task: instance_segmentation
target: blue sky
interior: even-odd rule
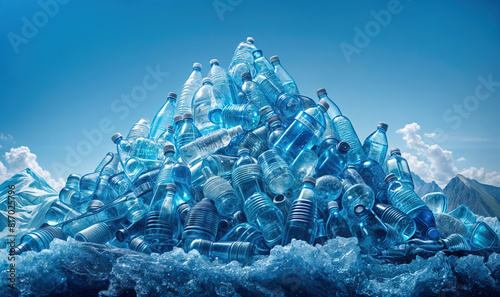
[[[500,124],[500,3],[493,1],[318,1],[256,1],[234,0],[206,1],[27,1],[1,0],[0,5],[0,66],[3,71],[0,77],[1,110],[0,125],[0,178],[7,178],[26,165],[38,167],[55,185],[72,172],[83,174],[92,171],[106,152],[115,150],[109,137],[115,132],[126,134],[134,122],[142,117],[151,119],[171,91],[179,93],[195,61],[203,64],[203,74],[207,74],[210,59],[215,58],[226,68],[237,44],[248,36],[254,37],[256,46],[262,49],[265,56],[279,55],[283,65],[295,79],[302,94],[314,98],[317,88],[325,88],[356,128],[361,141],[374,130],[379,120],[389,124],[389,147],[400,147],[415,171],[426,180],[437,179],[442,185],[459,172],[487,183],[500,185]],[[147,92],[141,102],[133,100],[132,94],[150,73],[156,73],[155,87]],[[132,98],[129,106],[123,101],[127,96]],[[80,150],[76,159],[70,152]],[[88,139],[87,134],[94,135],[94,142]]]

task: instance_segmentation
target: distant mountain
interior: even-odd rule
[[[8,211],[7,207],[9,198],[9,186],[14,186],[11,201],[16,200],[15,206],[16,228],[36,228],[45,222],[45,214],[53,201],[58,198],[58,193],[41,177],[28,167],[26,169],[6,180],[0,186],[0,231],[4,229],[7,225],[7,219]]]
[[[452,211],[459,205],[464,204],[473,212],[477,215],[493,217],[500,217],[500,188],[482,184],[476,181],[465,177],[459,174],[449,182],[447,186],[444,188],[443,193],[448,197],[449,201],[448,211]]]
[[[437,192],[442,192],[443,190],[433,181],[429,183],[428,183],[423,180],[417,175],[413,173],[412,172],[412,176],[414,184],[414,191],[421,197],[428,193]]]

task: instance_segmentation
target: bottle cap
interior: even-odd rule
[[[166,125],[166,130],[168,130],[172,132],[175,132],[175,127],[169,124],[170,125]]]
[[[400,155],[401,157],[401,153],[399,148],[395,148],[390,150],[390,155],[395,154]]]
[[[360,204],[359,204],[354,207],[354,211],[355,215],[359,215],[362,214],[366,211],[366,207],[364,205]]]
[[[274,195],[273,202],[276,204],[282,203],[286,202],[286,196],[282,194],[279,194],[275,196]]]
[[[231,225],[228,220],[224,219],[223,219],[219,221],[218,226],[218,230],[224,231],[228,230],[231,226]]]
[[[396,176],[394,173],[391,173],[385,177],[384,181],[387,183],[388,183],[393,180],[398,178]]]
[[[210,60],[210,65],[212,66],[214,64],[219,65],[219,61],[217,59],[214,59]]]
[[[112,142],[115,143],[116,143],[116,141],[120,138],[122,138],[122,135],[119,133],[115,133],[111,138]]]
[[[302,181],[303,183],[307,182],[311,183],[315,185],[316,183],[316,179],[314,177],[310,176],[305,176]]]
[[[176,124],[181,121],[183,120],[183,115],[175,115],[173,119],[175,124]]]
[[[212,80],[209,78],[207,77],[202,80],[202,84],[208,83],[212,84]]]
[[[326,111],[327,110],[329,109],[329,105],[326,100],[322,99],[318,102],[318,105],[323,107]]]
[[[163,149],[163,153],[166,154],[170,152],[175,153],[175,147],[172,143],[168,142],[167,141]]]
[[[328,205],[328,209],[337,208],[338,210],[339,206],[337,201],[329,201],[327,205]]]
[[[259,113],[261,116],[262,117],[268,113],[272,111],[273,111],[272,107],[268,105],[265,106],[259,109]]]
[[[193,70],[198,69],[196,70],[201,70],[202,68],[202,64],[197,62],[193,64]]]
[[[348,143],[343,141],[337,144],[337,151],[342,154],[346,154],[350,149],[350,147]]]
[[[436,228],[432,227],[428,229],[426,233],[427,233],[427,237],[431,238],[432,239],[438,239],[439,237],[439,232]]]
[[[175,192],[176,190],[176,185],[173,183],[168,183],[166,186],[166,191],[171,191]]]
[[[267,120],[268,125],[269,124],[279,121],[281,121],[281,120],[278,115],[274,115],[270,116]]]
[[[249,154],[250,152],[251,151],[247,148],[243,147],[244,148],[240,148],[237,153],[238,157],[239,156],[245,153]]]
[[[318,97],[322,96],[323,95],[327,94],[326,89],[322,88],[321,88],[316,91],[318,92],[316,92]]]
[[[168,98],[170,98],[177,99],[177,94],[173,92],[170,92],[167,97]]]
[[[115,234],[116,238],[119,242],[123,242],[129,235],[129,231],[126,229],[118,229]]]
[[[249,72],[244,72],[241,74],[242,80],[251,80],[252,78],[251,73]]]
[[[246,41],[249,43],[254,44],[254,39],[251,37],[247,37]]]
[[[279,58],[276,54],[275,56],[270,57],[270,62],[272,63],[278,61],[276,62],[280,62]]]
[[[389,129],[388,128],[388,124],[381,122],[379,122],[378,127],[380,127],[385,130]]]
[[[183,118],[186,119],[193,119],[193,114],[188,112],[189,113],[184,113]]]

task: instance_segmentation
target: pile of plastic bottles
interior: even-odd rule
[[[107,155],[94,172],[82,176],[71,174],[65,186],[46,214],[46,225],[25,235],[16,249],[17,254],[30,250],[37,251],[47,248],[54,238],[66,240],[69,236],[79,241],[112,245],[145,253],[164,253],[178,246],[187,252],[193,249],[210,258],[246,262],[256,255],[266,255],[276,245],[287,245],[293,240],[302,240],[310,244],[322,244],[329,239],[337,237],[356,237],[364,254],[385,257],[405,255],[411,250],[472,250],[497,246],[499,241],[496,233],[485,222],[476,222],[475,215],[464,205],[447,215],[447,197],[441,193],[432,193],[421,198],[415,193],[410,168],[398,149],[393,149],[388,156],[387,124],[383,123],[361,143],[350,121],[322,88],[317,91],[318,101],[301,95],[294,80],[282,66],[277,55],[267,59],[255,46],[252,37],[239,44],[226,71],[214,58],[207,76],[202,79],[201,64],[196,63],[179,96],[169,92],[166,102],[151,121],[140,119],[125,137],[118,133],[111,137],[118,151]],[[441,230],[436,224],[436,218],[443,222]]]

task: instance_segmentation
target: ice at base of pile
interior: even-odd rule
[[[224,263],[218,261],[210,262],[203,258],[194,250],[186,254],[183,250],[176,248],[171,252],[162,254],[144,255],[126,249],[112,248],[107,246],[80,242],[71,239],[67,242],[56,240],[51,244],[51,249],[37,253],[28,252],[16,258],[17,282],[15,296],[41,296],[63,292],[67,296],[79,295],[94,296],[129,296],[134,292],[139,296],[185,296],[189,295],[210,296],[349,296],[358,295],[381,296],[405,296],[438,295],[442,292],[454,292],[465,295],[490,295],[500,293],[500,254],[493,253],[486,262],[482,256],[469,255],[464,257],[448,256],[441,252],[427,259],[418,257],[409,264],[382,264],[362,257],[355,238],[329,240],[324,246],[313,246],[301,241],[294,241],[286,247],[277,246],[271,252],[270,256],[258,258],[251,266],[244,266],[236,262]],[[3,276],[0,280],[0,296],[12,295],[13,291],[7,287],[7,279]],[[0,262],[6,267],[7,251],[4,247],[0,252]]]

